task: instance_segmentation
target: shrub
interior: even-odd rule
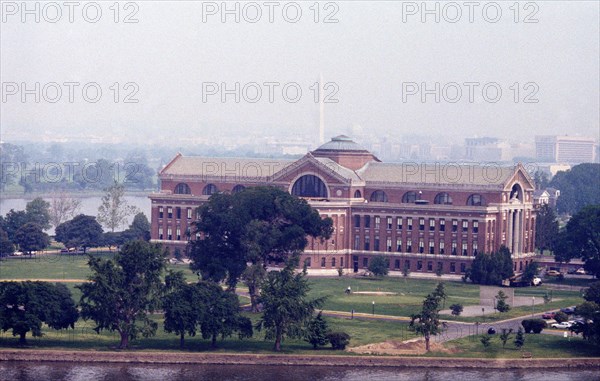
[[[525,331],[525,333],[532,333],[532,332],[537,334],[541,333],[543,329],[547,327],[545,320],[541,319],[524,319],[521,324],[523,327]]]
[[[376,276],[384,276],[388,274],[389,268],[389,258],[382,256],[376,256],[372,258],[368,266],[368,270]]]
[[[484,347],[485,348],[487,349],[491,344],[490,339],[491,341],[491,337],[489,335],[485,335],[485,334],[481,336],[480,340]]]
[[[554,319],[556,322],[560,323],[568,320],[568,315],[561,311],[559,311],[555,314]]]
[[[458,316],[462,313],[463,309],[463,306],[460,304],[454,304],[450,306],[450,307],[452,315]]]
[[[336,350],[344,350],[349,343],[350,341],[350,335],[344,332],[331,332],[327,334],[327,338],[331,344],[333,349]]]
[[[519,349],[524,346],[525,341],[524,334],[523,336],[523,331],[519,326],[514,342],[515,347],[518,349]]]

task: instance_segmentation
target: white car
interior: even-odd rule
[[[571,327],[572,325],[572,323],[568,322],[563,322],[559,323],[555,323],[551,325],[552,328],[561,329],[567,329]]]

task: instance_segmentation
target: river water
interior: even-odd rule
[[[585,381],[600,380],[600,375],[597,370],[570,370],[556,369],[540,370],[534,369],[508,370],[486,369],[473,370],[467,369],[377,368],[306,366],[259,366],[237,365],[169,365],[103,364],[49,363],[14,362],[1,362],[0,367],[0,380],[15,381],[168,381],[190,381],[194,380],[219,381],[239,380],[258,381],[268,380],[277,381],[339,381],[361,381],[384,380],[413,381],[446,381],[450,380],[471,381],[535,381],[539,380],[550,381]]]

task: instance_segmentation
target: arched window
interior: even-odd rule
[[[174,193],[177,194],[191,194],[191,190],[189,186],[185,183],[179,183],[175,188]]]
[[[327,188],[325,184],[321,179],[316,176],[312,175],[304,175],[299,178],[294,184],[292,188],[291,194],[296,196],[303,197],[310,197],[327,198],[328,196]]]
[[[218,191],[217,187],[213,184],[207,184],[204,188],[202,192],[203,195],[211,195],[217,193]]]
[[[442,192],[444,193],[439,193],[435,196],[434,203],[437,204],[452,204],[452,199],[448,193]]]
[[[388,202],[388,200],[387,196],[385,192],[381,190],[377,190],[371,194],[370,201],[375,202]]]
[[[484,205],[484,201],[483,197],[479,194],[473,194],[469,196],[467,200],[467,205],[470,206],[480,206]]]
[[[361,194],[360,190],[356,190],[354,193],[354,198],[362,198],[362,194]]]
[[[244,190],[245,188],[245,186],[241,185],[237,185],[232,189],[232,193],[238,193]]]
[[[518,184],[514,184],[511,190],[510,196],[509,200],[516,200],[523,201],[523,192],[521,186]]]
[[[409,191],[405,193],[402,198],[402,203],[413,203],[416,201],[417,197],[417,196],[416,192],[412,191]]]

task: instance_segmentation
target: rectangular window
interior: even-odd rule
[[[397,258],[394,262],[394,268],[395,270],[399,270],[400,268],[400,260],[398,259]]]
[[[462,254],[463,256],[467,256],[467,247],[468,247],[467,243],[462,243]]]
[[[440,241],[439,246],[439,254],[444,255],[445,253],[445,245],[444,241]]]
[[[366,268],[368,267],[368,258],[363,258],[363,267]]]
[[[168,240],[172,240],[173,236],[172,238],[172,229],[173,228],[169,227],[167,229],[167,236]]]
[[[326,259],[327,258],[323,257],[321,259],[321,267],[326,267]]]
[[[306,267],[311,267],[311,258],[309,257],[310,258],[306,258],[304,262],[306,265]]]
[[[368,216],[364,216],[364,227],[366,228],[370,228],[370,216],[366,215]]]
[[[462,220],[462,232],[468,232],[468,220]]]
[[[420,218],[419,221],[419,230],[422,231],[424,230],[425,224],[425,220],[424,218]]]
[[[397,238],[396,245],[396,250],[397,252],[401,252],[402,250],[402,240],[401,238]]]
[[[402,230],[402,224],[403,226],[402,221],[402,217],[397,217],[397,230]]]
[[[342,267],[343,269],[344,265],[344,258],[342,257],[340,257],[340,267]]]
[[[181,209],[180,207],[176,207],[176,217],[177,219],[181,219]]]
[[[429,220],[429,231],[434,231],[435,229],[435,219],[431,218]]]
[[[405,260],[404,267],[404,269],[406,269],[410,270],[410,262],[409,260]]]
[[[472,230],[474,234],[478,233],[478,221],[474,220],[473,222],[472,220]]]
[[[432,240],[430,241],[429,242],[429,254],[434,254],[434,244],[435,244],[433,240]]]
[[[336,267],[336,259],[337,258],[333,257],[331,259],[331,267],[334,268]]]
[[[452,255],[457,255],[457,242],[458,241],[454,240],[452,242]]]
[[[360,222],[361,218],[360,215],[355,215],[354,218],[354,227],[359,228],[360,226]]]
[[[390,230],[392,229],[392,223],[393,225],[392,219],[393,218],[388,216],[386,219],[387,221],[387,229]]]
[[[451,262],[450,265],[450,273],[455,273],[456,271],[456,264],[455,262]]]
[[[424,242],[423,238],[420,238],[419,241],[419,253],[424,253]]]
[[[365,236],[364,241],[364,250],[370,250],[370,238],[369,236]]]
[[[465,273],[466,271],[466,265],[465,263],[461,263],[460,266],[460,271],[461,273]]]
[[[163,238],[163,229],[164,228],[160,227],[158,229],[158,235],[160,240],[164,239]]]
[[[410,217],[408,218],[407,219],[407,229],[408,231],[412,231],[412,226],[413,226],[412,222],[412,218]]]
[[[422,271],[423,267],[423,262],[421,261],[417,261],[417,271]]]
[[[452,232],[457,232],[458,222],[457,220],[453,219],[452,222]]]
[[[177,240],[181,240],[181,228],[178,226],[176,229],[176,236],[177,238],[176,237]]]
[[[437,271],[441,271],[439,272],[443,271],[443,263],[441,262],[437,262]]]
[[[187,219],[192,219],[192,210],[191,208],[187,208]]]
[[[374,219],[374,229],[379,229],[380,227],[380,218],[379,216],[375,216]]]
[[[359,250],[360,246],[360,237],[359,235],[355,235],[354,244],[354,248],[355,250]]]
[[[379,251],[380,249],[380,240],[379,236],[375,236],[374,243],[374,251]]]
[[[172,207],[168,207],[167,210],[167,214],[169,219],[171,219],[173,216],[173,211]]]
[[[392,250],[392,241],[391,237],[387,237],[386,242],[386,248],[388,252],[391,252]]]
[[[477,241],[473,241],[472,246],[473,252],[473,256],[477,256],[478,252],[478,245]]]
[[[428,272],[432,272],[433,270],[433,263],[432,261],[428,261],[427,264],[427,270]]]
[[[412,251],[412,239],[408,238],[407,241],[407,246],[406,248],[407,252],[411,253]]]
[[[162,206],[161,207],[160,206],[158,210],[159,214],[159,218],[163,218],[164,216],[164,210]]]
[[[445,219],[440,219],[439,224],[440,225],[439,230],[443,232],[445,231]]]

